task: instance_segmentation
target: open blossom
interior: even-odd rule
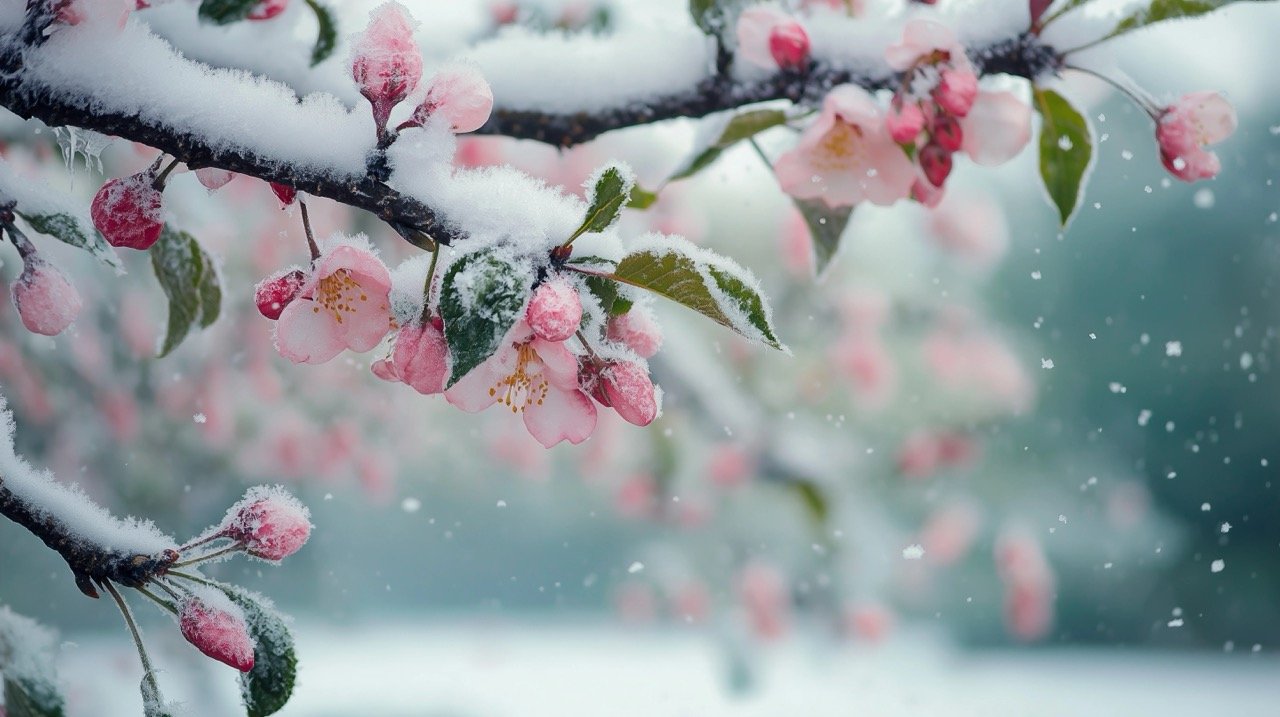
[[[738,56],[755,65],[769,69],[801,69],[807,64],[810,48],[810,41],[802,25],[794,18],[778,8],[767,5],[758,5],[747,8],[740,14],[736,28]]]
[[[82,308],[82,300],[76,289],[62,272],[34,254],[25,258],[25,266],[17,281],[11,286],[11,298],[23,324],[29,331],[48,336],[58,335],[73,322]]]
[[[1234,109],[1226,99],[1216,92],[1196,92],[1185,95],[1162,112],[1157,123],[1156,136],[1160,149],[1162,161],[1168,171],[1181,180],[1189,182],[1213,177],[1221,170],[1220,161],[1215,153],[1204,150],[1205,146],[1221,142],[1233,134],[1238,123]]]
[[[94,225],[112,246],[144,250],[149,248],[158,240],[164,225],[162,201],[162,191],[154,187],[155,174],[151,170],[135,174],[106,181],[93,198],[91,205],[91,218]]]
[[[335,238],[313,266],[295,299],[284,308],[276,325],[276,346],[281,355],[296,363],[325,363],[346,349],[361,352],[372,350],[394,325],[389,302],[391,283],[390,272],[368,246]]]
[[[413,322],[400,328],[396,336],[394,346],[390,355],[375,362],[371,368],[374,374],[383,380],[403,382],[424,395],[438,394],[443,391],[447,370],[448,348],[443,335],[442,324],[438,318],[424,323]]]
[[[221,535],[242,543],[249,554],[267,560],[278,561],[296,552],[308,541],[311,532],[310,513],[302,503],[282,489],[259,488],[250,489],[243,499],[229,510],[219,530]]]
[[[1029,105],[1010,92],[1001,91],[995,92],[979,91],[969,112],[960,122],[963,134],[961,149],[977,164],[985,166],[997,166],[1015,157],[1027,145],[1031,135],[1031,109]]]
[[[911,162],[885,129],[882,114],[871,95],[857,86],[841,85],[827,94],[819,118],[804,131],[795,149],[780,156],[774,168],[780,184],[788,194],[801,199],[821,199],[832,207],[852,205],[865,200],[880,205],[888,205],[908,195],[915,175]]]
[[[249,672],[254,667],[254,644],[242,615],[227,608],[232,606],[219,607],[199,597],[191,597],[183,603],[179,616],[180,631],[185,639],[207,656],[243,672]]]
[[[968,61],[963,47],[952,30],[947,26],[935,21],[917,17],[905,24],[902,41],[888,47],[885,52],[885,59],[891,68],[898,71],[906,71],[919,63],[924,64],[951,63],[958,67],[969,67]]]
[[[369,25],[354,43],[352,73],[362,95],[372,103],[375,121],[379,132],[383,132],[392,108],[407,97],[418,85],[422,72],[422,57],[413,37],[415,23],[406,8],[397,2],[386,2],[372,11]]]
[[[464,133],[476,131],[487,122],[492,111],[494,101],[492,91],[487,81],[475,66],[464,64],[456,64],[441,69],[431,79],[426,96],[414,111],[411,119],[401,126],[423,126],[433,114],[447,118],[454,133]]]
[[[496,404],[522,415],[526,428],[542,445],[549,448],[564,440],[577,444],[587,439],[595,429],[597,412],[590,398],[579,388],[578,359],[563,343],[538,338],[526,321],[520,320],[512,327],[499,350],[482,364],[464,376],[444,393],[448,401],[464,411],[477,412]]]

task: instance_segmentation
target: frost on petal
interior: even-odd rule
[[[306,543],[312,530],[309,509],[281,487],[257,486],[249,490],[243,498],[229,509],[220,527],[220,531],[226,536],[243,543],[250,554],[268,561],[278,561],[294,553]]]
[[[336,357],[345,347],[343,338],[338,332],[337,326],[328,313],[321,311],[321,307],[310,299],[298,299],[285,307],[275,328],[276,348],[282,356],[296,363],[324,363]]]
[[[499,400],[496,386],[506,372],[505,367],[514,362],[514,349],[508,346],[458,380],[453,386],[444,391],[445,398],[451,404],[466,412],[479,412],[491,406]]]
[[[583,442],[593,433],[597,418],[595,406],[583,392],[577,389],[565,390],[553,387],[544,398],[528,406],[524,412],[524,422],[531,435],[548,449],[565,439],[574,445]]]
[[[254,666],[254,642],[250,636],[243,612],[222,593],[199,585],[182,605],[179,617],[180,631],[185,639],[207,656],[243,672],[249,672]]]

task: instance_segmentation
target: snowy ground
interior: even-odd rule
[[[1110,650],[1053,650],[957,652],[923,636],[906,636],[875,650],[794,640],[755,655],[758,678],[753,689],[737,696],[727,692],[727,667],[717,642],[701,632],[636,630],[595,623],[555,624],[476,622],[383,624],[342,630],[305,621],[298,626],[302,676],[296,697],[281,715],[321,717],[522,717],[600,715],[611,717],[776,717],[802,710],[805,717],[979,717],[1263,715],[1280,713],[1280,660],[1265,654],[1181,654]],[[123,634],[82,639],[65,647],[62,671],[73,701],[71,715],[140,715],[136,689],[138,668]],[[234,679],[229,669],[178,668],[193,651],[157,639],[163,660],[171,669],[161,678],[168,697],[186,699],[191,716],[236,715]]]

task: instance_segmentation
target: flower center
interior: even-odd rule
[[[335,321],[340,324],[344,322],[344,314],[355,314],[357,303],[368,301],[368,296],[347,269],[340,269],[320,280],[314,301],[313,312],[317,313],[322,309],[332,313]]]
[[[819,169],[824,171],[852,169],[857,162],[859,146],[862,133],[858,127],[837,119],[836,124],[828,131],[819,144],[814,163]]]
[[[540,366],[540,359],[530,343],[524,343],[517,346],[517,359],[514,371],[497,382],[489,391],[489,396],[500,396],[499,403],[509,407],[513,413],[517,413],[534,404],[542,405],[550,387],[540,371],[530,372],[534,366]]]

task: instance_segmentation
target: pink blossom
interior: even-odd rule
[[[769,38],[769,48],[773,59],[779,67],[785,70],[799,70],[804,68],[808,62],[810,49],[810,41],[802,25],[797,22],[790,22],[777,25],[772,29]]]
[[[276,326],[276,347],[281,355],[296,363],[325,363],[346,349],[362,352],[372,350],[394,325],[389,303],[391,281],[388,269],[368,248],[346,243],[337,243],[317,260],[302,286],[298,298],[285,307]]]
[[[895,142],[904,144],[913,142],[924,128],[925,120],[924,114],[918,103],[911,101],[901,101],[896,98],[885,118],[886,129]]]
[[[424,125],[431,116],[438,114],[448,120],[454,133],[464,133],[476,131],[487,122],[492,111],[493,101],[492,91],[487,81],[476,67],[465,64],[455,64],[438,71],[432,78],[425,98],[414,111],[410,120],[400,127]]]
[[[809,48],[809,38],[800,23],[787,13],[771,5],[754,5],[741,12],[736,26],[737,46],[737,55],[751,64],[768,69],[797,69],[803,67],[808,58]]]
[[[422,72],[422,56],[413,36],[415,22],[406,8],[393,0],[380,5],[370,13],[370,23],[354,43],[352,73],[362,95],[371,102],[377,130],[383,132],[392,108],[407,97],[418,85]]]
[[[966,501],[957,501],[943,506],[931,513],[921,530],[919,538],[920,545],[924,548],[926,558],[933,564],[943,566],[952,565],[961,559],[971,548],[981,528],[982,518],[981,513],[975,505]]]
[[[242,615],[236,614],[227,609],[216,607],[197,597],[191,597],[183,603],[179,616],[180,630],[185,639],[207,656],[243,672],[249,672],[254,667],[254,644]]]
[[[447,401],[465,411],[478,412],[497,403],[522,415],[527,429],[543,446],[549,448],[563,440],[577,445],[591,436],[596,424],[596,410],[590,399],[578,386],[578,358],[562,343],[537,338],[526,322],[518,321],[495,354],[444,392]]]
[[[740,573],[737,581],[738,593],[753,632],[762,639],[776,640],[786,633],[790,609],[790,600],[786,579],[774,566],[760,562],[752,562],[745,566]]]
[[[985,166],[997,166],[1016,156],[1027,144],[1031,135],[1031,107],[1012,93],[980,91],[969,112],[961,121],[963,136],[962,150],[977,164]]]
[[[902,41],[886,48],[885,55],[886,61],[893,70],[902,71],[910,69],[919,62],[932,64],[941,61],[967,66],[968,61],[962,46],[951,29],[936,21],[916,17],[905,25]]]
[[[1007,226],[1003,212],[998,204],[985,194],[949,195],[929,214],[928,227],[938,246],[974,266],[983,268],[993,266],[1006,251],[1009,239]]]
[[[819,117],[803,133],[796,147],[779,158],[775,166],[777,177],[785,192],[800,199],[822,199],[831,207],[854,205],[864,200],[886,206],[908,195],[914,176],[913,167],[903,151],[885,129],[883,117],[873,98],[862,88],[843,84],[827,94]]]
[[[229,509],[219,529],[219,534],[242,543],[249,554],[270,561],[278,561],[296,552],[308,541],[311,532],[310,513],[306,507],[290,494],[279,488],[273,489],[259,487],[250,490],[241,501]]]
[[[561,342],[570,338],[577,332],[582,318],[582,306],[576,289],[564,280],[553,279],[538,286],[531,295],[526,311],[525,319],[535,336],[546,341]]]
[[[610,318],[607,328],[607,338],[624,344],[642,358],[650,358],[658,353],[662,345],[663,337],[660,329],[649,310],[643,307],[633,306],[629,312]]]
[[[226,170],[210,167],[194,170],[197,180],[211,192],[216,191],[228,183],[235,177],[234,173]]]
[[[289,0],[260,0],[249,12],[245,18],[251,21],[259,21],[268,20],[273,18],[284,12],[288,5]]]
[[[688,621],[697,623],[705,620],[710,614],[712,602],[710,591],[704,582],[694,579],[685,581],[676,588],[671,596],[671,609],[674,614]]]
[[[842,371],[852,384],[861,405],[868,410],[882,409],[891,398],[897,385],[898,377],[897,369],[883,341],[876,333],[854,329],[843,334],[832,349],[832,360],[835,366]]]
[[[396,335],[394,347],[389,356],[374,363],[371,370],[379,377],[389,381],[401,381],[420,393],[426,395],[437,394],[443,391],[448,355],[448,348],[443,335],[442,324],[437,320],[420,323],[414,322],[402,327]]]
[[[852,605],[845,609],[844,622],[846,632],[859,639],[874,644],[882,643],[893,629],[895,621],[893,612],[883,604],[867,602]]]
[[[1162,112],[1157,122],[1156,135],[1163,163],[1168,171],[1181,180],[1189,182],[1214,177],[1221,169],[1220,161],[1214,152],[1206,151],[1204,147],[1225,140],[1236,131],[1237,119],[1234,109],[1223,96],[1215,92],[1197,92],[1185,95]]]
[[[67,328],[76,318],[82,308],[82,301],[79,293],[63,273],[51,264],[33,254],[24,258],[25,264],[22,272],[11,288],[12,300],[24,326],[30,331],[47,336],[57,335]]]
[[[605,405],[611,406],[625,420],[637,426],[647,426],[657,417],[659,410],[657,393],[645,367],[631,361],[620,361],[608,364],[600,372],[599,378]]]

